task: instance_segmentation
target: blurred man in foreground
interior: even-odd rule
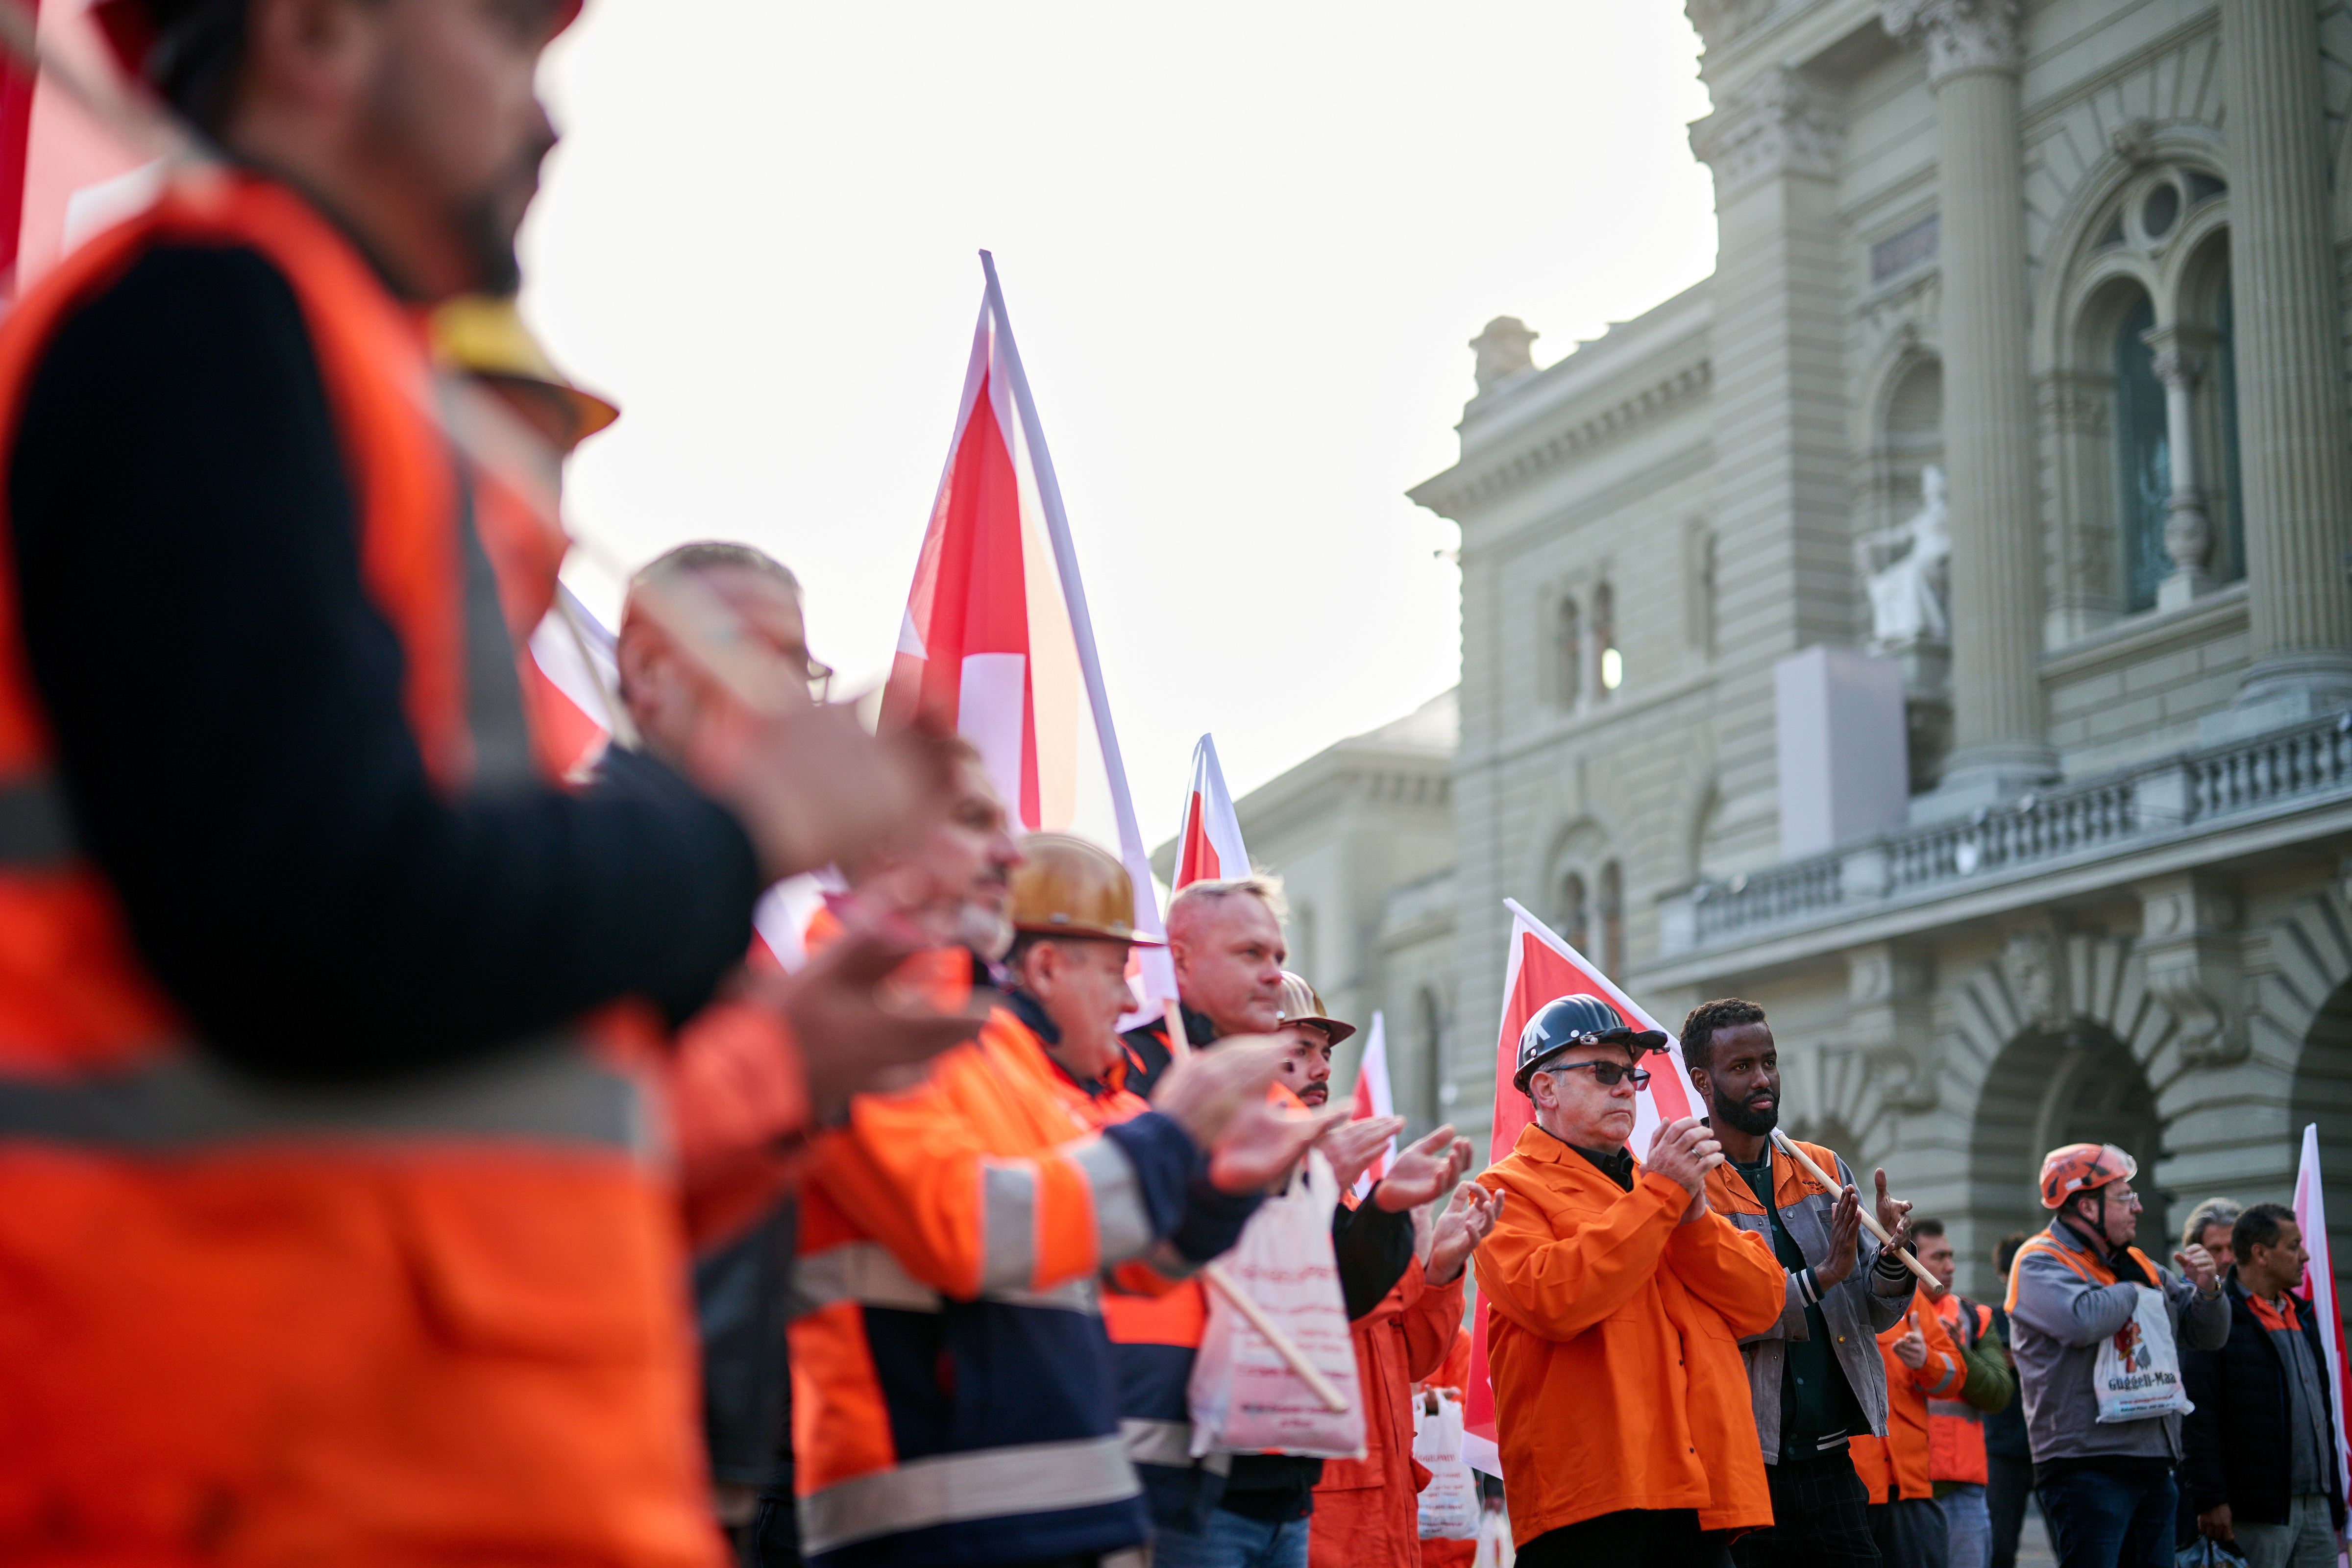
[[[1537,1013],[1521,1034],[1514,1087],[1532,1100],[1535,1116],[1508,1155],[1477,1178],[1508,1202],[1474,1265],[1488,1315],[1490,1363],[1508,1512],[1523,1568],[1562,1568],[1604,1562],[1633,1568],[1724,1568],[1731,1533],[1770,1524],[1773,1515],[1738,1340],[1767,1330],[1784,1311],[1787,1277],[1766,1244],[1710,1210],[1706,1177],[1723,1160],[1721,1146],[1696,1117],[1664,1124],[1639,1163],[1627,1146],[1647,1072],[1640,1059],[1666,1047],[1663,1032],[1633,1029],[1599,996],[1559,997]]]
[[[1912,1277],[1860,1226],[1861,1197],[1843,1158],[1824,1147],[1801,1145],[1815,1163],[1839,1179],[1836,1192],[1824,1188],[1770,1142],[1781,1100],[1776,1043],[1762,1007],[1742,998],[1706,1002],[1686,1016],[1680,1036],[1685,1061],[1726,1156],[1706,1180],[1709,1206],[1769,1242],[1787,1277],[1779,1321],[1741,1345],[1772,1503],[1772,1525],[1739,1539],[1733,1552],[1741,1568],[1845,1563],[1866,1568],[1879,1561],[1870,1532],[1867,1493],[1855,1470],[1849,1443],[1886,1435],[1888,1386],[1873,1339],[1900,1320],[1912,1296]],[[1881,1221],[1900,1237],[1908,1205],[1887,1196],[1882,1170],[1875,1195]]]
[[[578,7],[546,0],[117,0],[106,16],[131,64],[231,156],[73,253],[0,327],[8,568],[0,593],[0,1364],[11,1413],[0,1434],[0,1557],[14,1562],[237,1558],[390,1563],[531,1559],[708,1565],[718,1554],[698,1452],[674,1193],[646,1131],[640,1084],[667,1025],[696,1011],[745,950],[751,903],[768,881],[913,830],[933,787],[920,752],[876,744],[842,711],[750,712],[625,798],[565,795],[539,771],[493,564],[467,517],[467,466],[446,430],[418,307],[516,284],[513,240],[553,134],[532,90],[539,52]],[[808,1037],[804,1056],[862,1044]]]

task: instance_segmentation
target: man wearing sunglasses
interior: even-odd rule
[[[1477,1179],[1511,1200],[1474,1261],[1488,1311],[1489,1357],[1508,1509],[1521,1568],[1602,1562],[1632,1568],[1726,1568],[1730,1534],[1772,1522],[1769,1496],[1737,1340],[1769,1328],[1783,1312],[1785,1278],[1768,1244],[1710,1209],[1705,1179],[1725,1156],[1704,1121],[1685,1117],[1658,1128],[1642,1162],[1627,1147],[1648,1073],[1640,1059],[1667,1046],[1663,1032],[1633,1029],[1603,998],[1575,994],[1547,1004],[1522,1031],[1513,1086],[1531,1100],[1534,1118],[1508,1154]]]

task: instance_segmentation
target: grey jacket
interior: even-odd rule
[[[1899,1286],[1880,1280],[1874,1268],[1881,1247],[1866,1229],[1860,1233],[1856,1263],[1848,1279],[1822,1292],[1819,1302],[1825,1323],[1836,1342],[1836,1357],[1875,1436],[1887,1433],[1888,1400],[1877,1334],[1903,1319],[1913,1299],[1913,1279],[1906,1271]],[[1776,1464],[1781,1448],[1781,1394],[1786,1343],[1809,1337],[1805,1311],[1811,1281],[1799,1273],[1787,1274],[1783,1312],[1771,1328],[1740,1342],[1749,1380],[1754,1415],[1766,1464]],[[1820,1192],[1779,1149],[1772,1150],[1776,1197],[1794,1179],[1804,1194],[1780,1210],[1782,1224],[1811,1266],[1828,1259],[1830,1219],[1837,1194]],[[1716,1207],[1737,1226],[1771,1243],[1769,1217],[1756,1209],[1753,1191],[1727,1162],[1714,1172],[1708,1194]],[[1853,1175],[1843,1161],[1831,1152],[1808,1143],[1807,1153],[1847,1185]]]
[[[2012,1286],[2011,1350],[2018,1372],[2032,1456],[2037,1466],[2059,1459],[2153,1458],[2177,1464],[2182,1456],[2180,1417],[2169,1415],[2099,1425],[2095,1372],[2099,1345],[2122,1329],[2136,1310],[2137,1287],[2126,1279],[2103,1287],[2077,1273],[2064,1259],[2031,1246],[2018,1257]],[[2180,1351],[2218,1349],[2227,1341],[2231,1310],[2224,1293],[2200,1300],[2192,1285],[2150,1261],[2168,1306],[2177,1345]],[[2095,1258],[2090,1244],[2070,1226],[2054,1219],[2044,1234],[2059,1249],[2087,1264]]]

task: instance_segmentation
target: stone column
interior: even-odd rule
[[[1957,813],[2021,791],[2054,773],[2037,665],[2042,629],[2044,554],[2035,488],[2034,393],[2028,369],[2029,297],[2026,268],[2018,78],[2021,58],[2017,0],[1882,0],[1882,21],[1893,37],[1924,47],[1939,121],[1946,457],[1950,479],[1953,751],[1931,811]]]
[[[2352,526],[2352,461],[2348,461],[2344,347],[2328,215],[2328,168],[2314,0],[2221,0],[2230,169],[2237,399],[2251,629],[2249,667],[2240,699],[2242,731],[2329,711],[2352,698],[2352,587],[2347,581],[2347,529]]]
[[[2143,334],[2153,352],[2153,373],[2166,389],[2170,490],[2163,538],[2174,571],[2158,587],[2158,607],[2178,609],[2210,591],[2213,585],[2208,568],[2213,536],[2200,485],[2193,395],[2205,369],[2205,353],[2211,335],[2200,329],[2177,324]]]

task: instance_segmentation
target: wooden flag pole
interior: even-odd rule
[[[1833,1193],[1840,1191],[1843,1185],[1826,1173],[1781,1131],[1775,1127],[1770,1135],[1773,1143],[1789,1155],[1811,1177]],[[1919,1280],[1940,1295],[1945,1287],[1908,1249],[1895,1247],[1894,1253]],[[1892,1237],[1876,1218],[1870,1205],[1863,1204],[1859,1215],[1862,1225],[1885,1247],[1893,1247]]]
[[[1202,1267],[1201,1277],[1239,1310],[1255,1331],[1264,1337],[1284,1363],[1333,1414],[1345,1414],[1349,1408],[1348,1400],[1264,1311],[1215,1262]]]

